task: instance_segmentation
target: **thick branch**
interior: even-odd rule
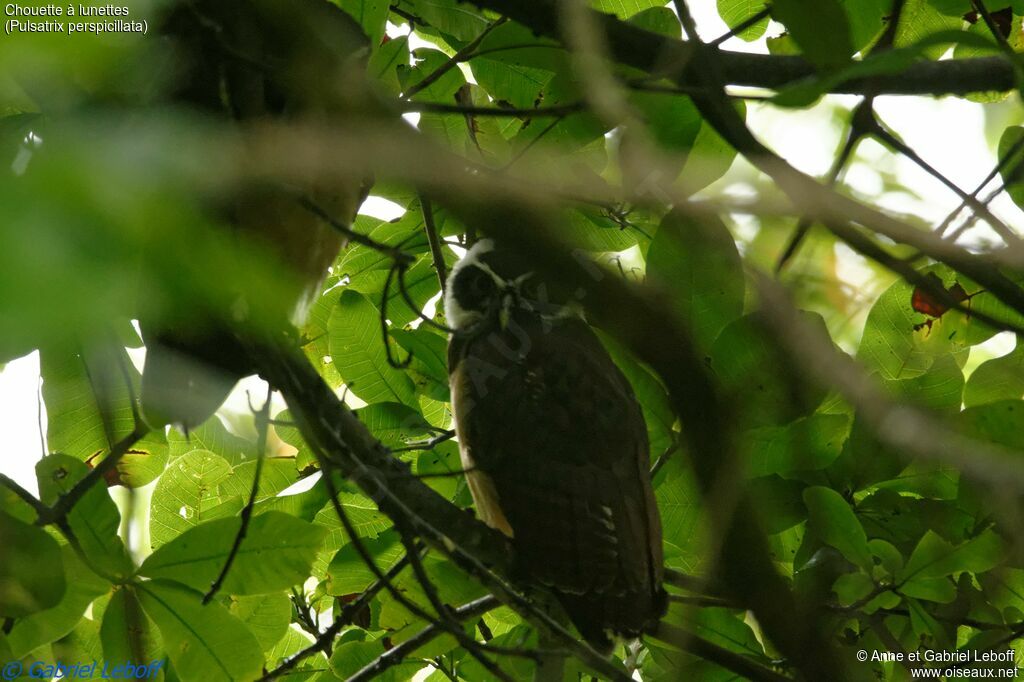
[[[837,84],[830,89],[832,93],[891,95],[961,95],[977,92],[1012,90],[1015,86],[1013,65],[1003,56],[981,58],[918,62],[896,74],[880,75],[869,79],[855,78]],[[647,71],[658,72],[689,61],[693,45],[638,28],[607,15],[600,16],[611,37],[612,57]],[[726,84],[779,89],[816,75],[815,67],[801,57],[718,51],[717,55]],[[471,0],[474,5],[496,11],[544,35],[557,36],[554,4],[551,0]],[[702,79],[694,67],[684,72],[677,80],[680,85],[701,86]]]

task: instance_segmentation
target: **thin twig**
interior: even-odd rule
[[[433,263],[439,282],[442,295],[446,290],[447,278],[444,254],[435,222],[432,204],[429,199],[421,193],[419,197],[423,217],[424,225]]]
[[[92,486],[105,477],[107,473],[114,469],[123,457],[140,440],[148,433],[149,429],[141,422],[136,424],[133,431],[116,443],[111,449],[110,453],[102,460],[65,494],[61,495],[45,515],[40,515],[39,524],[44,525],[57,522],[61,519],[65,518],[70,511]]]
[[[408,564],[408,556],[403,556],[384,576],[385,580],[377,580],[354,600],[344,605],[329,627],[311,645],[291,656],[274,669],[263,675],[257,682],[268,682],[288,673],[292,670],[302,661],[319,652],[327,652],[330,648],[331,643],[343,628],[351,624],[360,611],[366,608],[370,603],[384,587],[386,582],[393,581]]]
[[[204,605],[209,603],[221,588],[235,560],[248,531],[254,507],[257,499],[266,452],[269,416],[273,390],[268,386],[267,396],[261,409],[255,413],[256,429],[257,429],[256,458],[254,476],[248,500],[241,512],[241,524],[234,538],[233,543],[222,567],[216,578],[211,584],[202,601]]]
[[[386,651],[347,679],[346,682],[365,682],[375,678],[383,672],[405,660],[409,655],[445,632],[440,623],[431,623],[417,634]],[[488,595],[468,603],[454,610],[451,616],[457,620],[465,620],[483,614],[501,604],[495,597]]]
[[[297,200],[301,206],[327,223],[334,229],[342,234],[351,241],[379,252],[391,258],[394,262],[411,264],[415,258],[399,249],[375,240],[352,229],[332,216],[325,210],[308,197],[301,197]]]
[[[561,105],[541,106],[530,108],[523,108],[500,106],[476,106],[435,102],[417,102],[406,102],[400,105],[400,109],[405,112],[422,112],[446,114],[454,114],[466,116],[481,116],[501,118],[519,118],[524,119],[548,117],[563,117],[569,114],[581,111],[585,108],[586,104],[582,101],[569,102]]]
[[[403,93],[403,97],[408,100],[437,81],[460,63],[472,58],[477,48],[486,37],[496,28],[507,21],[504,16],[490,23],[476,38],[475,38],[458,51],[444,63],[417,83],[411,86]]]
[[[783,675],[747,657],[726,649],[682,628],[662,621],[652,636],[683,651],[691,653],[755,682],[792,682],[792,678]]]
[[[762,20],[771,16],[771,6],[765,6],[764,8],[746,19],[717,38],[707,43],[708,46],[717,48],[723,43],[733,37],[754,26]]]

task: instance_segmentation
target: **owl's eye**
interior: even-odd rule
[[[493,298],[497,292],[496,285],[491,275],[480,268],[470,265],[461,271],[455,281],[455,294],[461,306],[468,310],[485,310],[488,306],[489,300]]]

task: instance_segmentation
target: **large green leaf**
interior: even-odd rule
[[[724,328],[710,348],[710,365],[723,385],[733,396],[742,410],[740,417],[745,426],[760,426],[786,423],[813,412],[825,397],[825,390],[817,386],[802,386],[801,391],[794,393],[786,377],[790,371],[788,356],[779,347],[755,314],[750,314],[733,321]],[[815,313],[801,312],[807,323],[818,327],[825,334],[824,321]]]
[[[766,7],[766,2],[762,0],[717,0],[717,6],[718,12],[722,19],[730,28],[734,28],[751,18]],[[769,18],[765,17],[737,34],[738,37],[748,42],[756,40],[762,36],[767,29]]]
[[[207,450],[195,450],[174,461],[160,478],[152,496],[150,512],[150,536],[152,547],[157,548],[204,521],[234,514],[242,507],[242,498],[224,498],[219,486],[231,476],[231,467],[224,459]]]
[[[366,33],[370,40],[371,46],[376,47],[380,42],[385,33],[385,26],[389,10],[389,2],[385,0],[333,0],[337,5],[356,20]]]
[[[105,482],[101,479],[87,491],[67,513],[67,522],[82,550],[98,570],[115,580],[125,578],[133,572],[134,566],[118,533],[121,517],[117,507],[107,491]],[[67,455],[53,454],[42,459],[35,465],[41,500],[47,504],[52,505],[89,474],[89,469],[85,464]]]
[[[1004,130],[1000,138],[998,146],[998,157],[1000,161],[1001,174],[1008,194],[1018,207],[1024,208],[1024,126],[1012,126]]]
[[[331,561],[328,571],[328,582],[327,589],[329,594],[340,596],[361,593],[376,580],[375,574],[366,566],[356,548],[350,543],[340,549]],[[363,538],[363,545],[374,559],[381,571],[385,572],[398,561],[403,554],[404,550],[395,533],[391,531],[376,538]]]
[[[822,487],[812,487],[804,490],[803,497],[809,513],[809,527],[822,541],[840,551],[847,560],[869,572],[873,564],[865,532],[849,504],[833,489]]]
[[[282,590],[304,582],[327,533],[326,529],[281,512],[270,511],[253,517],[223,584],[224,591],[229,594],[259,594]],[[140,567],[139,574],[149,577],[170,579],[199,590],[207,590],[223,568],[241,525],[241,518],[226,518],[202,523],[158,548]]]
[[[421,440],[430,434],[432,429],[419,412],[405,405],[397,403],[376,403],[356,411],[357,416],[376,438],[389,447],[403,446],[414,440]]]
[[[163,648],[159,633],[154,623],[143,611],[134,587],[126,586],[114,591],[113,595],[103,612],[100,633],[104,660],[111,662],[132,662],[136,664],[147,664],[162,657]]]
[[[219,456],[233,467],[251,458],[255,450],[255,443],[238,436],[228,430],[220,419],[214,416],[198,427],[190,430],[185,434],[175,428],[170,429],[168,438],[172,461],[184,455],[197,450],[204,450]]]
[[[838,457],[850,430],[850,419],[845,415],[815,414],[783,426],[770,426],[753,429],[743,434],[741,441],[745,455],[747,474],[753,477],[775,474],[785,477],[790,477],[801,472],[821,469],[828,466]]]
[[[849,22],[840,0],[818,0],[813,3],[807,3],[800,0],[772,0],[773,16],[785,25],[793,39],[800,47],[802,52],[808,59],[821,67],[829,68],[844,64],[853,53]]]
[[[60,547],[64,574],[72,578],[67,581],[67,588],[57,604],[50,608],[42,610],[16,620],[7,636],[7,641],[14,658],[19,658],[39,647],[59,639],[73,630],[93,600],[109,591],[111,584],[97,575],[82,562],[70,545]]]
[[[937,357],[964,350],[965,327],[968,323],[963,315],[950,311],[928,324],[928,318],[914,310],[912,303],[915,286],[901,280],[895,283],[880,296],[869,312],[857,356],[870,370],[877,371],[882,378],[888,380],[908,379],[922,375],[929,369]],[[945,286],[953,285],[944,281]]]
[[[985,572],[998,565],[1004,555],[1004,541],[991,530],[986,530],[976,537],[959,545],[953,545],[934,532],[929,531],[921,538],[900,574],[901,581],[921,580],[947,577],[962,571],[977,573]]]
[[[344,290],[341,295],[329,321],[329,346],[334,365],[350,390],[367,403],[387,401],[403,403],[412,406],[417,404],[412,380],[402,371],[388,364],[384,344],[386,340],[381,338],[380,312],[366,297],[356,291]]]
[[[51,452],[59,452],[95,464],[120,440],[130,434],[136,426],[131,400],[138,390],[140,378],[123,347],[112,343],[93,342],[80,349],[69,346],[54,346],[43,348],[40,357],[40,369],[47,412],[47,443]],[[140,487],[155,479],[167,464],[168,448],[165,435],[158,431],[148,433],[123,456],[109,481],[133,487]]]
[[[237,617],[256,637],[264,651],[271,649],[285,634],[288,629],[292,614],[292,604],[286,592],[274,592],[259,595],[241,596],[232,596],[229,608],[231,614]]]
[[[1018,344],[1014,350],[1003,356],[986,361],[977,367],[968,379],[964,388],[963,401],[965,408],[1003,400],[1020,400],[1024,395],[1024,345]]]
[[[598,10],[616,15],[620,19],[628,18],[637,13],[650,8],[660,7],[665,4],[659,0],[593,0],[593,6]]]
[[[930,0],[906,0],[902,10],[894,38],[894,47],[901,47],[910,46],[925,40],[931,35],[944,31],[958,30],[962,25],[962,20],[960,16],[948,16],[939,11]],[[923,54],[932,59],[936,59],[947,50],[944,46],[935,45],[925,49]]]
[[[222,605],[215,601],[205,605],[201,603],[202,595],[174,582],[162,580],[155,580],[138,584],[138,595],[145,612],[156,624],[160,631],[166,651],[181,682],[232,681],[244,682],[258,678],[263,668],[264,658],[258,642],[252,633]]]
[[[724,327],[742,314],[745,288],[744,272],[734,240],[725,225],[716,218],[693,218],[678,210],[666,216],[649,248],[647,263],[647,275],[653,283],[673,293],[672,300],[684,326],[704,349],[710,348]]]
[[[487,20],[470,5],[456,0],[402,0],[403,8],[424,21],[430,29],[438,31],[443,35],[449,36],[462,41],[469,41],[478,36],[488,25]]]
[[[60,548],[57,542],[42,529],[23,522],[0,511],[0,545],[4,552],[4,559],[0,564],[0,618],[19,618],[38,611],[56,606],[64,595],[66,587]]]
[[[426,329],[419,328],[414,330],[392,330],[391,335],[402,348],[413,356],[409,371],[419,394],[447,403],[450,399],[447,363],[447,339]]]

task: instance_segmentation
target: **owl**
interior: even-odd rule
[[[657,623],[667,607],[662,582],[662,529],[649,474],[649,444],[643,414],[631,387],[583,316],[574,298],[543,282],[522,258],[482,239],[453,268],[446,287],[445,314],[453,329],[448,356],[453,409],[462,462],[479,518],[511,539],[516,555],[516,570],[552,590],[583,637],[600,650],[609,651],[614,637],[635,637]]]

